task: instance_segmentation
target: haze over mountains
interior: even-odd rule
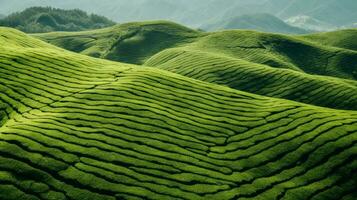
[[[287,23],[297,27],[308,29],[308,30],[323,31],[338,29],[338,26],[333,25],[326,22],[324,22],[320,20],[318,20],[309,16],[303,15],[297,15],[299,16],[292,17],[284,21]]]
[[[178,1],[164,0],[134,0],[130,1],[122,0],[113,1],[109,0],[101,0],[99,5],[98,1],[90,0],[79,0],[75,1],[65,0],[58,1],[42,0],[29,0],[25,1],[15,0],[1,0],[0,13],[9,14],[13,12],[22,10],[30,6],[50,6],[69,9],[78,8],[101,15],[103,15],[119,23],[133,21],[163,19],[175,21],[196,28],[217,22],[246,14],[267,13],[272,14],[279,18],[288,22],[292,25],[305,29],[323,30],[333,28],[346,27],[350,27],[357,23],[357,6],[354,0],[262,0],[252,0],[248,1],[242,0],[182,0]],[[307,16],[310,20],[304,20]],[[313,21],[314,26],[310,25]]]
[[[310,32],[302,28],[295,27],[288,24],[273,15],[269,14],[263,14],[248,14],[235,17],[227,19],[221,19],[214,23],[202,26],[201,29],[211,31],[229,29],[245,29],[256,30],[266,32],[282,33],[289,34],[302,34]]]

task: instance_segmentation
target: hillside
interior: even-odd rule
[[[92,55],[97,51],[96,57],[135,64],[141,64],[166,70],[203,81],[227,86],[244,91],[272,97],[282,98],[325,107],[357,110],[357,69],[355,64],[357,60],[357,52],[348,49],[344,49],[322,44],[317,40],[313,42],[306,38],[311,35],[305,35],[300,37],[247,31],[240,31],[236,30],[210,33],[197,32],[173,23],[162,21],[135,23],[125,24],[110,28],[88,32],[70,33],[58,33],[40,34],[35,36],[51,43],[70,50],[88,55]],[[125,39],[110,39],[108,43],[104,42],[111,38],[110,33],[114,35],[126,34]],[[128,34],[128,27],[139,31],[134,34]],[[116,50],[108,50],[109,47]],[[158,33],[167,32],[163,35]],[[168,38],[167,33],[171,34]],[[342,37],[336,37],[337,40]]]
[[[273,34],[242,30],[233,30],[208,33],[196,31],[174,23],[166,21],[150,21],[148,22],[137,22],[129,23],[92,31],[79,32],[34,34],[34,36],[59,47],[84,54],[116,61],[138,64],[142,64],[152,56],[166,49],[180,47],[215,53],[241,59],[260,64],[264,64],[276,68],[285,68],[305,72],[311,74],[323,75],[356,80],[354,73],[356,69],[352,66],[357,58],[357,52],[350,49],[341,48],[337,48],[332,44],[324,44],[317,39],[315,43],[310,38],[317,34],[298,36],[288,36],[280,34]],[[346,33],[346,38],[349,34],[347,29],[340,34]],[[335,38],[338,42],[341,37]]]
[[[357,51],[357,29],[349,29],[347,30],[343,30],[330,32],[313,34],[309,35],[303,36],[304,39],[308,39],[312,42],[316,42],[325,45],[327,45],[340,48],[348,49],[352,50]]]
[[[115,25],[115,23],[104,17],[93,14],[89,15],[85,12],[77,9],[75,10],[67,10],[59,9],[48,7],[31,7],[19,12],[14,13],[0,20],[0,26],[12,27],[28,33],[36,33],[58,31],[80,31],[85,30],[102,28]]]
[[[262,14],[257,14],[243,15],[235,17],[221,19],[214,23],[202,26],[201,28],[205,30],[213,31],[229,29],[245,29],[256,30],[266,32],[278,33],[291,34],[303,34],[309,31],[303,29],[292,26],[286,23],[282,20],[270,14]]]
[[[1,116],[0,139],[0,199],[191,199],[353,199],[356,195],[356,155],[357,112],[318,107],[286,100],[261,96],[190,78],[156,68],[124,64],[93,58],[59,49],[13,29],[0,28],[0,79],[2,83],[0,87]]]
[[[155,21],[151,22],[143,22],[122,24],[107,28],[98,30],[72,33],[73,32],[64,33],[60,32],[60,33],[36,34],[35,36],[50,43],[72,51],[95,57],[124,62],[138,64],[142,64],[153,55],[169,47],[182,45],[193,41],[204,33],[199,32],[171,22],[163,21]]]

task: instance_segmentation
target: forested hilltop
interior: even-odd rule
[[[17,12],[10,15],[0,20],[0,26],[12,27],[28,33],[39,33],[55,31],[77,31],[94,29],[107,27],[115,24],[114,22],[102,16],[97,15],[93,14],[89,14],[81,10],[77,9],[68,10],[60,9],[49,7],[31,7],[21,12]]]

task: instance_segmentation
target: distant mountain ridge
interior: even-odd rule
[[[252,14],[248,15],[248,14],[235,17],[228,19],[224,19],[220,20],[215,23],[207,25],[202,26],[202,29],[207,30],[213,30],[234,29],[248,29],[261,31],[266,32],[278,33],[293,34],[301,34],[308,33],[308,31],[301,28],[295,27],[290,25],[286,23],[280,19],[270,14],[264,13],[257,14]]]
[[[88,14],[80,9],[68,10],[60,9],[48,7],[31,7],[21,12],[17,12],[10,15],[0,20],[0,26],[12,27],[28,33],[36,33],[56,31],[78,31],[94,29],[102,28],[114,25],[115,23],[108,19],[104,17],[93,14]]]
[[[286,23],[296,27],[299,27],[305,29],[317,31],[328,31],[338,29],[338,27],[331,24],[329,24],[320,20],[313,18],[309,16],[303,15],[298,15],[300,16],[295,16],[285,20]]]
[[[279,12],[278,12],[277,16],[283,18],[289,18],[293,16],[302,15],[306,15],[324,22],[337,26],[343,26],[348,24],[353,23],[357,20],[357,5],[355,0],[302,0],[296,1],[290,0],[286,7]],[[286,0],[269,0],[274,4],[279,4],[283,5],[283,2],[286,2]]]

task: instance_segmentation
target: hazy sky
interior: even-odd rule
[[[0,14],[9,14],[16,11],[19,11],[31,6],[50,6],[69,9],[72,8],[79,8],[83,10],[105,16],[115,21],[120,22],[159,19],[166,19],[176,21],[191,26],[195,26],[219,19],[232,17],[244,14],[259,13],[271,13],[284,20],[293,17],[301,15],[306,15],[328,23],[339,25],[357,23],[357,0],[98,0],[4,0],[0,0]]]

